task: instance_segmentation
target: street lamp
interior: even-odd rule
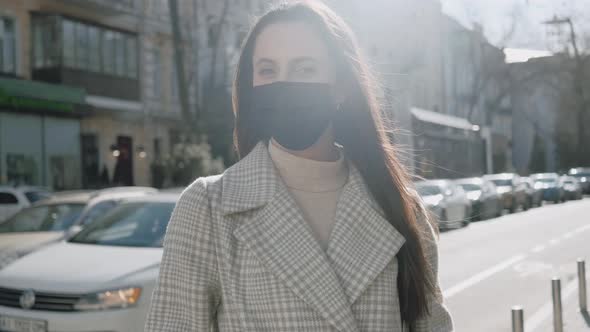
[[[542,22],[543,24],[548,25],[554,25],[556,26],[566,24],[569,26],[570,30],[570,37],[572,45],[574,50],[574,54],[577,60],[578,60],[580,56],[579,51],[577,46],[576,37],[574,26],[572,21],[570,17],[563,18],[559,18],[555,15],[552,19]]]

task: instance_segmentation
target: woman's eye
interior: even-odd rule
[[[312,66],[305,66],[301,67],[298,67],[296,71],[300,74],[307,76],[308,76],[312,75],[316,73],[316,68]]]
[[[261,76],[270,76],[274,75],[274,70],[271,68],[263,68],[259,70],[258,73]]]

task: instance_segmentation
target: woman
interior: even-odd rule
[[[453,331],[452,319],[444,303],[437,279],[437,249],[434,231],[385,131],[370,77],[348,28],[333,12],[317,2],[303,1],[280,5],[259,19],[244,44],[234,85],[235,141],[241,160],[220,176],[198,179],[183,192],[168,227],[160,274],[147,324],[147,331],[206,331],[210,328],[229,331]]]

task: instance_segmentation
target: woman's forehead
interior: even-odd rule
[[[328,57],[328,53],[326,45],[320,37],[309,24],[301,22],[286,22],[282,23],[273,23],[264,28],[258,36],[256,40],[253,56],[254,63],[263,58],[279,62],[286,61],[297,58],[308,57],[321,61],[325,61]]]

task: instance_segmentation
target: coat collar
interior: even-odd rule
[[[351,163],[348,183],[344,187],[338,203],[334,226],[331,233],[327,250],[323,251],[315,239],[299,208],[280,179],[264,143],[259,143],[248,156],[226,171],[223,177],[222,212],[227,215],[251,211],[242,218],[231,218],[240,221],[233,234],[259,257],[264,266],[304,301],[309,304],[339,331],[354,332],[358,329],[351,307],[362,293],[393,258],[406,240],[384,217],[382,211],[370,195],[358,170]]]

